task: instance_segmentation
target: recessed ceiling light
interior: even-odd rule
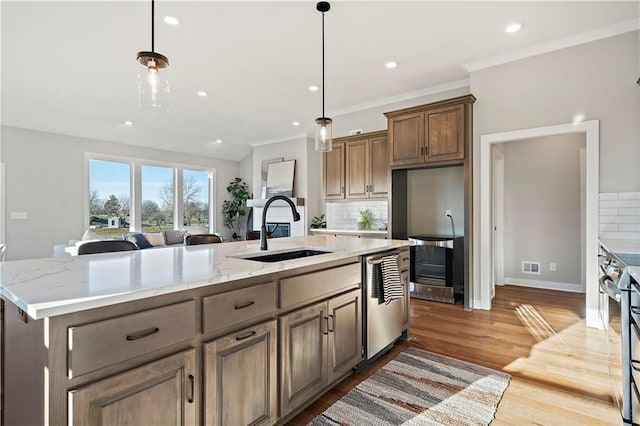
[[[309,85],[309,90],[313,92],[317,91],[319,90],[319,86],[315,85],[311,85],[310,87]]]
[[[398,65],[398,63],[394,61],[390,61],[385,64],[386,68],[391,69],[396,68]]]
[[[208,92],[204,91],[199,91],[197,92],[198,96],[203,97],[204,97],[208,96]]]
[[[215,142],[217,144],[221,144],[222,142],[222,140],[220,139],[216,139]]]
[[[127,126],[132,126],[133,124],[133,122],[131,121],[124,121],[124,124]]]
[[[300,122],[296,121],[292,122],[292,125],[295,126],[299,126],[300,124]]]
[[[522,28],[523,24],[520,22],[516,22],[508,25],[505,29],[506,32],[509,33],[514,33],[518,31]]]
[[[167,16],[165,17],[164,18],[164,22],[169,25],[175,26],[179,24],[179,20],[175,17],[171,16]]]

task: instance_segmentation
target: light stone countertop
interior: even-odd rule
[[[57,257],[4,262],[0,264],[0,295],[26,312],[30,317],[37,319],[71,313],[175,292],[310,266],[332,261],[408,246],[408,241],[383,239],[317,236],[269,239],[269,251],[260,251],[258,240],[194,246],[172,246],[143,250],[71,257]],[[331,249],[336,251],[330,253],[280,262],[269,263],[230,257],[257,254],[270,254],[303,248]]]
[[[640,254],[640,240],[628,239],[613,239],[601,238],[600,241],[608,250],[614,253]],[[632,277],[640,284],[640,266],[636,265],[629,265],[628,269]]]

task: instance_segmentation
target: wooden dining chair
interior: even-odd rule
[[[194,245],[208,244],[219,243],[223,242],[221,237],[215,234],[194,234],[192,235],[187,235],[185,239],[185,243],[187,246]]]
[[[84,243],[78,247],[78,255],[82,255],[102,253],[137,250],[139,248],[133,243],[126,240],[104,240],[102,241],[95,241]]]

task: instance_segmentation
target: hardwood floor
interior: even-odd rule
[[[356,375],[350,376],[290,421],[288,425],[305,425],[351,389],[408,347],[415,347],[503,371],[512,375],[512,380],[499,405],[493,425],[621,425],[621,416],[614,402],[614,387],[608,371],[608,350],[604,331],[585,327],[585,296],[580,294],[512,286],[497,287],[492,311],[464,311],[462,304],[452,305],[411,299],[411,341],[401,342],[369,368]],[[619,364],[616,373],[620,375]]]

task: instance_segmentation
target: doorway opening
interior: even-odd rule
[[[580,200],[581,213],[577,220],[580,225],[580,241],[584,240],[584,249],[578,263],[581,267],[580,280],[584,274],[586,301],[586,324],[595,328],[599,325],[597,307],[598,284],[597,263],[599,169],[599,120],[568,124],[486,135],[480,137],[480,151],[481,172],[480,181],[480,237],[479,270],[480,280],[474,281],[474,308],[490,310],[495,280],[500,278],[500,263],[496,264],[495,260],[500,254],[500,248],[493,245],[494,225],[499,208],[494,209],[494,187],[491,182],[498,177],[494,173],[500,173],[500,165],[493,167],[493,163],[500,160],[500,156],[492,149],[502,143],[558,135],[580,133],[585,135],[584,186],[584,198]]]

